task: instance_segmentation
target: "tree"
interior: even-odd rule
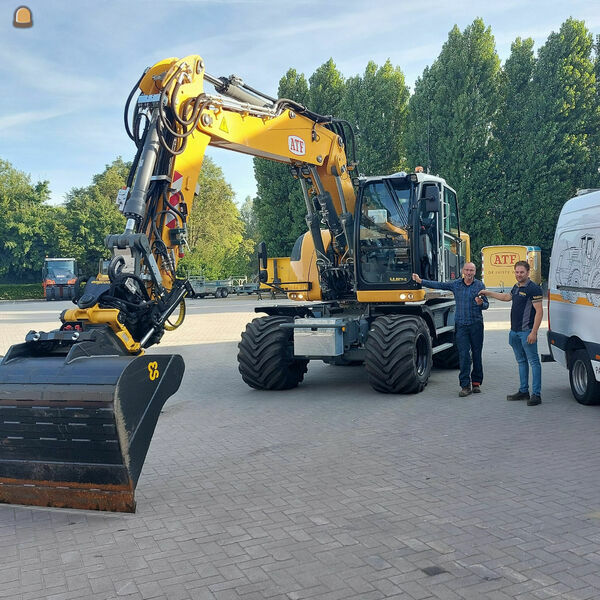
[[[405,141],[409,93],[402,71],[388,60],[379,68],[373,61],[369,62],[362,77],[358,75],[348,80],[340,107],[340,114],[358,129],[358,149],[357,156],[361,175],[386,175],[407,168],[406,160]]]
[[[258,227],[256,214],[254,208],[254,201],[251,196],[246,196],[244,201],[239,210],[240,214],[240,217],[244,224],[244,235],[246,239],[257,241],[258,239]]]
[[[0,159],[0,209],[3,215],[2,233],[0,237],[0,277],[8,281],[33,281],[40,280],[44,258],[49,255],[60,255],[62,245],[67,237],[62,218],[64,216],[60,208],[46,205],[49,195],[49,185],[47,181],[32,184],[30,176],[16,169],[8,162]]]
[[[102,173],[94,175],[92,184],[86,187],[74,188],[68,193],[65,205],[66,211],[65,224],[70,234],[70,238],[66,246],[66,253],[73,256],[78,260],[80,269],[83,274],[90,275],[97,273],[99,258],[108,258],[104,240],[107,235],[123,232],[125,224],[125,219],[118,210],[115,201],[118,190],[126,184],[128,174],[131,165],[119,157],[106,167]]]
[[[289,166],[259,158],[254,158],[254,170],[258,193],[253,203],[253,207],[257,222],[257,241],[266,241],[268,251],[271,256],[288,256],[297,237],[306,231],[306,207],[299,183],[290,175]],[[289,69],[279,83],[278,94],[280,98],[287,98],[304,105],[308,102],[309,91],[307,82],[303,74],[299,74],[293,69]]]
[[[497,112],[500,65],[491,31],[480,18],[476,20],[461,33],[457,26],[451,30],[438,58],[417,82],[414,93],[409,102],[410,125],[407,137],[408,163],[417,164],[424,158],[431,171],[440,174],[457,190],[462,214],[461,227],[471,234],[473,250],[485,245],[496,243],[501,237],[497,210],[498,183],[492,155],[492,126]],[[478,260],[478,252],[473,252],[473,259]]]
[[[234,193],[231,187],[225,180],[221,169],[209,157],[205,157],[199,177],[199,192],[192,209],[188,223],[188,243],[191,250],[179,263],[181,272],[187,271],[191,274],[201,274],[208,279],[215,279],[248,273],[250,258],[254,251],[254,241],[244,237],[244,223],[234,202]]]
[[[526,158],[530,152],[532,105],[532,75],[535,64],[533,49],[533,40],[517,38],[511,46],[511,54],[507,60],[502,71],[499,95],[499,108],[494,127],[494,142],[496,165],[499,181],[499,188],[497,213],[499,220],[503,243],[512,244],[530,243],[524,236],[523,223],[528,220],[527,210],[524,210],[523,199],[526,192],[523,187],[523,181],[529,168]]]
[[[343,76],[337,69],[332,57],[328,61],[316,69],[309,79],[308,107],[311,111],[321,115],[328,115],[339,116],[340,112],[340,105],[344,96],[345,90],[345,85]]]
[[[558,33],[552,32],[539,52],[538,59],[533,70],[532,89],[532,115],[530,121],[530,143],[526,153],[529,166],[523,177],[523,199],[524,211],[529,217],[521,226],[529,237],[529,242],[541,247],[546,266],[552,245],[555,227],[559,213],[565,201],[581,187],[597,187],[600,183],[597,168],[597,150],[594,146],[599,126],[599,117],[594,63],[592,55],[593,39],[583,22],[570,18],[561,27]]]

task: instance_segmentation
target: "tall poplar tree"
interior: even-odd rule
[[[451,30],[438,58],[417,82],[414,93],[409,102],[410,125],[407,140],[409,162],[414,165],[426,157],[431,172],[441,175],[457,190],[461,212],[461,227],[472,235],[472,256],[477,261],[479,257],[478,251],[484,245],[493,243],[501,237],[496,210],[497,206],[498,180],[493,167],[491,140],[492,125],[497,111],[500,64],[491,30],[481,19],[477,19],[461,33],[457,25]]]
[[[539,52],[538,59],[533,71],[532,94],[531,143],[528,154],[529,168],[523,178],[523,206],[530,218],[522,225],[532,243],[540,246],[546,263],[552,246],[554,231],[558,216],[564,202],[580,188],[593,186],[598,188],[597,155],[593,146],[598,126],[598,108],[594,65],[592,53],[593,39],[583,22],[570,18],[561,26],[558,33],[552,32]]]
[[[344,97],[340,107],[340,114],[356,129],[358,152],[359,172],[364,175],[386,175],[407,168],[405,145],[409,91],[403,74],[399,67],[394,67],[388,59],[383,66],[379,67],[373,62],[369,62],[362,76],[358,75],[347,80]]]
[[[531,244],[523,224],[528,218],[527,211],[523,204],[523,180],[529,168],[529,158],[531,153],[532,85],[532,75],[535,63],[533,48],[533,40],[517,38],[511,46],[511,53],[503,68],[499,94],[500,102],[494,129],[495,164],[500,182],[497,211],[502,237],[501,242],[509,244]]]

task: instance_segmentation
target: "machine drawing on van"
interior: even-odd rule
[[[575,304],[580,294],[585,294],[588,301],[596,307],[600,306],[600,252],[596,251],[599,245],[596,240],[596,234],[586,233],[578,238],[578,246],[571,246],[566,248],[560,253],[556,270],[556,283],[563,299]]]

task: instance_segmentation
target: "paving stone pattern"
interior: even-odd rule
[[[400,396],[380,395],[369,388],[363,367],[335,367],[311,362],[304,384],[288,392],[258,392],[245,386],[237,373],[235,335],[251,316],[248,305],[235,298],[192,307],[189,326],[159,351],[181,351],[187,363],[186,377],[179,393],[164,407],[137,490],[137,513],[132,515],[0,505],[0,598],[69,600],[74,599],[314,600],[543,599],[587,600],[600,598],[600,408],[579,406],[570,395],[567,373],[557,364],[544,364],[543,405],[536,407],[503,400],[507,393],[516,391],[516,366],[507,342],[506,312],[489,312],[484,361],[486,375],[482,394],[458,399],[457,371],[435,371],[423,394]],[[0,318],[6,317],[3,336],[13,335],[29,317],[0,304]]]

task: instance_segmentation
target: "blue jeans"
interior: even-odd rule
[[[532,373],[532,394],[541,396],[541,366],[537,347],[537,343],[529,344],[526,339],[532,330],[517,332],[511,330],[509,336],[509,343],[513,349],[519,370],[520,384],[519,391],[525,393],[529,393],[529,382],[528,378],[530,365]]]
[[[472,382],[476,384],[481,384],[483,380],[482,352],[484,335],[484,328],[483,321],[479,321],[468,325],[460,324],[456,324],[455,329],[455,339],[459,357],[459,383],[462,389],[470,386]]]

